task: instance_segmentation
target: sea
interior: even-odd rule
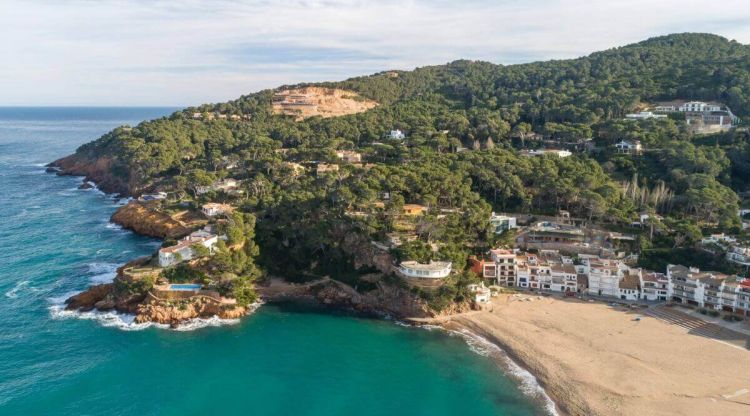
[[[75,313],[64,311],[63,300],[93,284],[112,281],[118,266],[138,256],[151,254],[161,241],[132,234],[109,222],[110,215],[125,201],[94,189],[78,189],[83,179],[45,173],[45,165],[119,125],[129,125],[170,114],[175,108],[0,108],[0,415],[353,415],[546,415],[554,412],[554,407],[531,375],[513,363],[503,352],[477,336],[407,326],[396,322],[289,304],[259,306],[253,314],[241,320],[206,319],[190,322],[176,329],[133,323],[133,316],[111,313]]]

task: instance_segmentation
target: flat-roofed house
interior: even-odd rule
[[[202,210],[203,214],[209,217],[213,217],[227,214],[231,213],[234,209],[231,205],[219,203],[207,203],[202,206]]]
[[[416,216],[423,215],[427,211],[427,207],[417,204],[404,204],[402,208],[402,214],[409,216]]]
[[[495,233],[498,234],[502,233],[507,230],[517,228],[517,218],[515,217],[499,214],[493,212],[490,218],[490,223],[493,228]]]
[[[357,152],[349,150],[337,150],[336,153],[337,157],[346,163],[362,163],[362,155]]]

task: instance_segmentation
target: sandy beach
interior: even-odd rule
[[[556,404],[561,414],[583,415],[750,415],[750,351],[736,346],[688,333],[688,329],[646,316],[639,311],[629,311],[602,303],[549,297],[502,295],[495,299],[487,311],[468,313],[433,322],[453,330],[467,329],[497,344],[521,365],[534,374]],[[643,315],[640,321],[634,319]],[[526,297],[534,300],[521,300]]]

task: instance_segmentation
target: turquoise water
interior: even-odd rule
[[[171,108],[0,108],[0,415],[176,415],[235,414],[270,415],[456,415],[521,415],[546,414],[543,401],[524,394],[518,378],[506,375],[488,354],[499,354],[487,348],[484,355],[473,352],[463,338],[434,330],[407,328],[388,322],[285,306],[264,306],[242,322],[181,332],[153,327],[143,328],[128,323],[128,317],[102,314],[71,315],[59,312],[60,301],[91,284],[112,280],[116,267],[134,257],[152,252],[160,243],[119,229],[107,222],[119,202],[96,190],[76,190],[82,179],[45,174],[43,165],[114,127],[168,114]],[[216,326],[217,320],[202,323]],[[483,351],[480,343],[472,349]]]

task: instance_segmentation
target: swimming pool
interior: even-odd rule
[[[202,285],[198,284],[170,284],[169,286],[169,290],[176,291],[197,291],[201,289]]]

